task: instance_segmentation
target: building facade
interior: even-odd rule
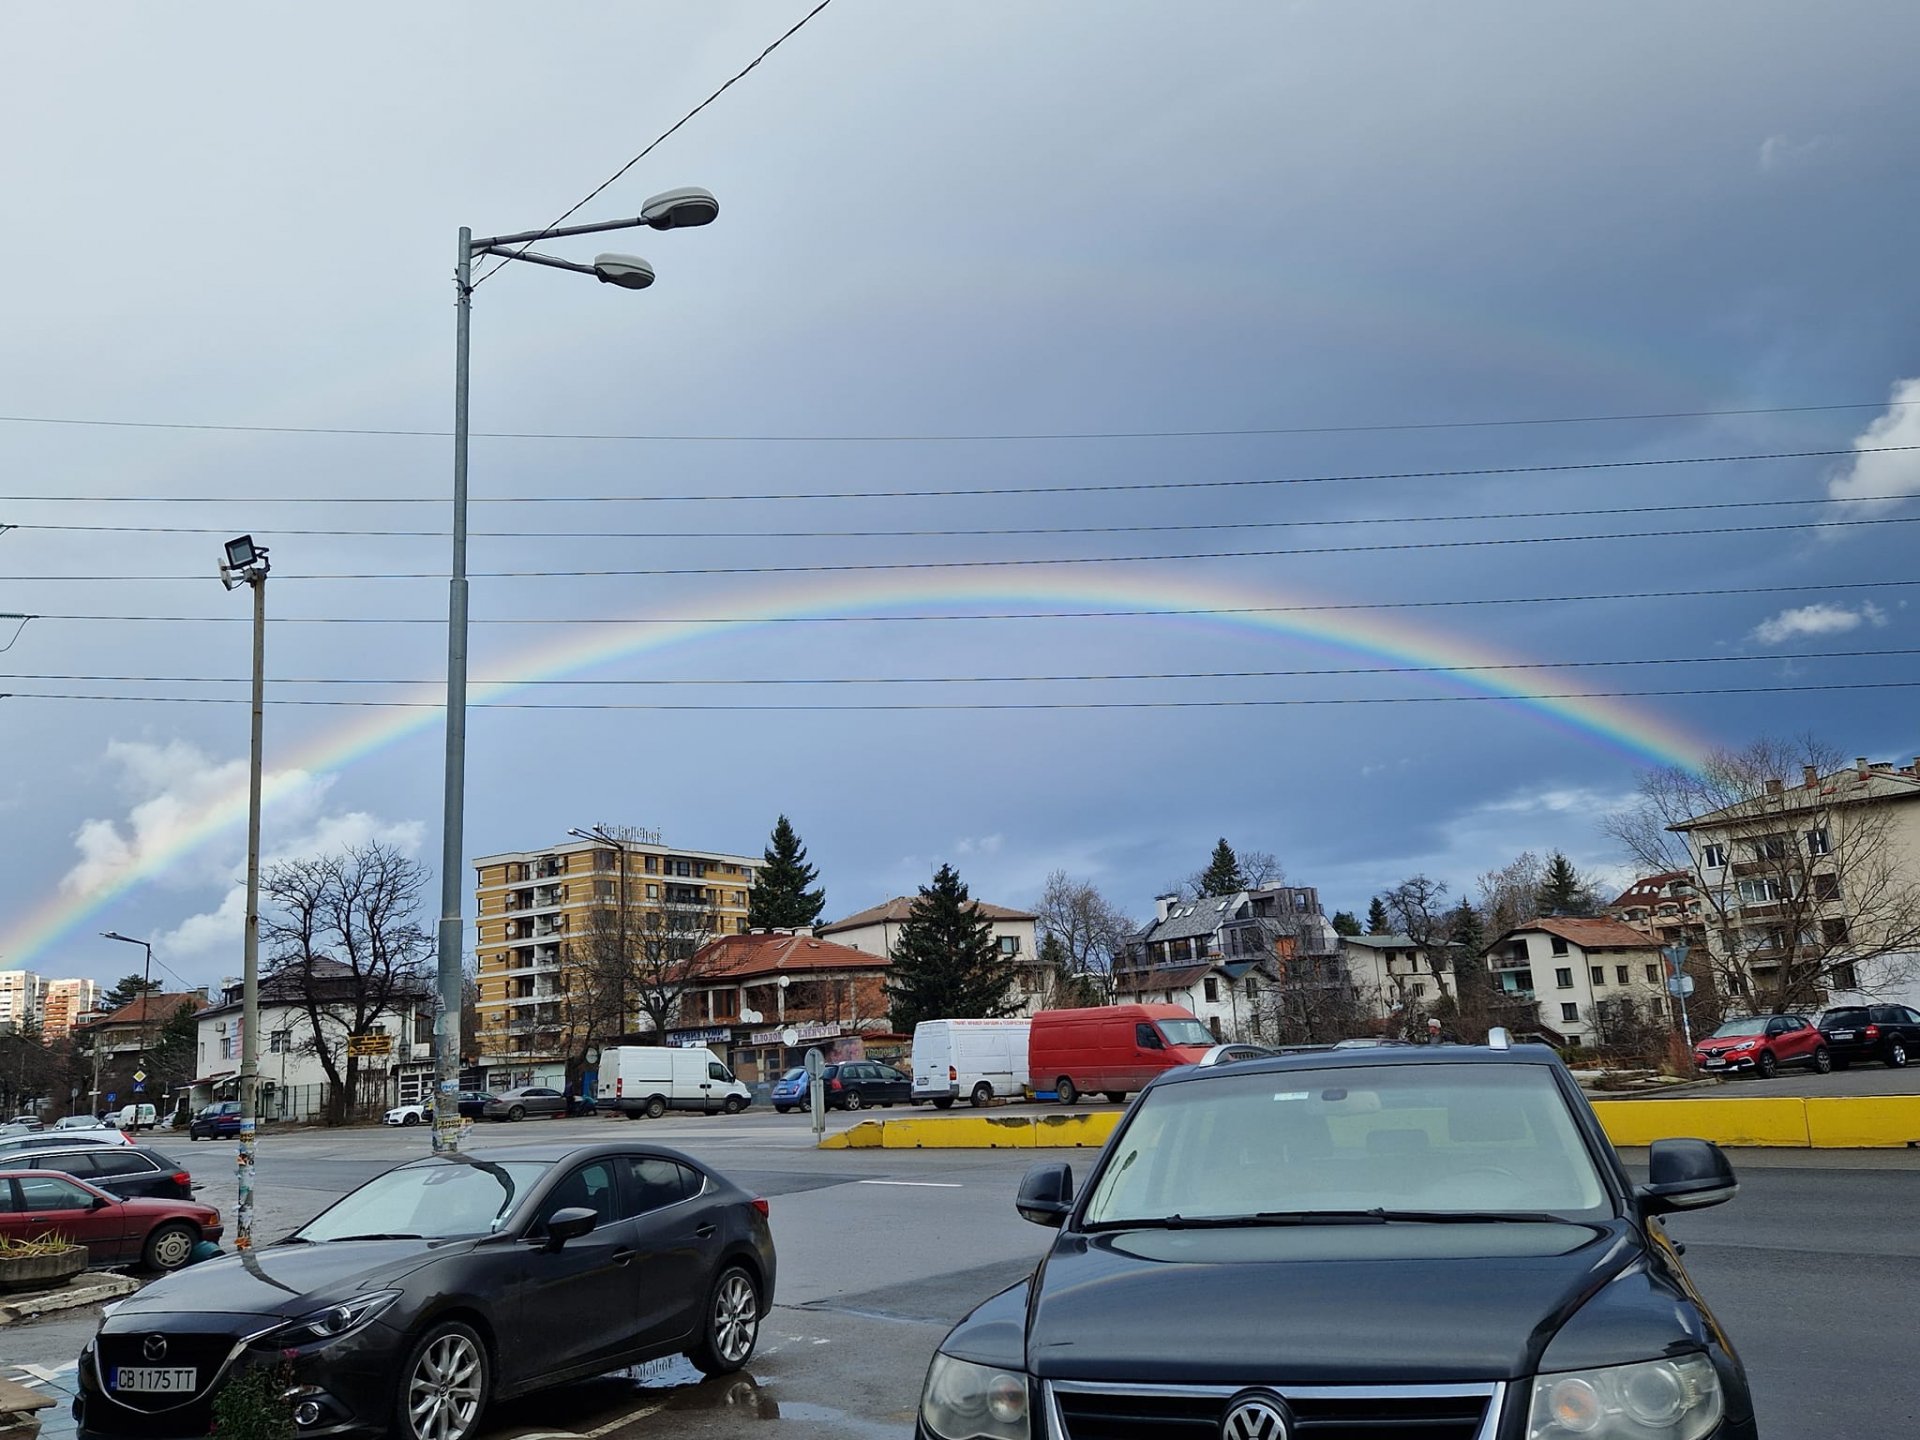
[[[1539,1026],[1552,1038],[1571,1047],[1629,1044],[1631,1031],[1672,1028],[1678,1023],[1666,991],[1666,974],[1658,944],[1647,934],[1609,918],[1556,916],[1531,920],[1499,937],[1483,952],[1495,999],[1535,1005]]]
[[[44,977],[25,969],[0,970],[0,1027],[16,1028],[43,1024],[49,983]]]
[[[1377,1018],[1386,1019],[1411,1007],[1424,1007],[1454,995],[1453,959],[1443,947],[1436,973],[1428,953],[1412,937],[1394,932],[1339,937],[1340,952],[1353,985],[1372,1000]]]
[[[996,948],[1003,960],[1015,970],[1015,986],[1010,997],[1014,1006],[1011,1014],[1024,1017],[1043,1007],[1051,979],[1038,959],[1037,916],[1030,912],[975,900],[978,912],[990,922]],[[902,926],[908,920],[915,898],[897,897],[834,922],[814,927],[816,937],[890,960]]]
[[[97,1010],[101,993],[99,985],[91,979],[69,978],[48,981],[42,1021],[43,1034],[49,1040],[67,1037],[77,1024]]]

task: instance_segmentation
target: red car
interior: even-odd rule
[[[35,1239],[51,1233],[85,1244],[93,1266],[134,1265],[161,1272],[177,1270],[191,1260],[194,1248],[203,1240],[218,1241],[223,1229],[218,1212],[210,1206],[184,1200],[149,1198],[119,1199],[65,1174],[50,1171],[0,1170],[0,1239]]]
[[[1806,1017],[1799,1015],[1777,1015],[1731,1019],[1695,1044],[1695,1060],[1704,1071],[1717,1074],[1751,1070],[1762,1078],[1771,1078],[1784,1065],[1805,1065],[1823,1075],[1833,1069],[1832,1055],[1823,1035]]]

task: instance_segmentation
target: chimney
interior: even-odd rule
[[[1818,768],[1811,764],[1803,765],[1803,784],[1805,788],[1812,789],[1817,787],[1820,777]]]
[[[1784,793],[1784,782],[1778,778],[1768,778],[1765,783],[1765,794],[1772,796],[1778,796]]]
[[[1870,771],[1869,760],[1865,757],[1856,757],[1856,770],[1858,781],[1865,782],[1869,777]]]
[[[1172,907],[1178,900],[1178,894],[1166,894],[1155,897],[1156,921],[1166,921]]]

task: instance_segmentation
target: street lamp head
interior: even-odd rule
[[[651,196],[642,207],[640,218],[649,226],[658,230],[704,226],[717,218],[719,208],[716,198],[702,187],[683,187]]]
[[[227,542],[225,546],[226,564],[230,569],[243,569],[253,564],[256,557],[256,548],[250,536],[241,536]]]
[[[654,282],[655,273],[648,261],[636,256],[613,253],[605,253],[595,256],[592,269],[599,281],[638,291],[647,288]]]

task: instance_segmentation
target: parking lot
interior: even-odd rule
[[[497,1408],[489,1432],[501,1440],[571,1437],[864,1437],[908,1435],[926,1360],[947,1326],[981,1298],[1027,1273],[1049,1236],[1014,1215],[1012,1191],[1033,1155],[1002,1151],[816,1151],[804,1117],[757,1112],[738,1117],[555,1121],[481,1127],[474,1141],[498,1144],[568,1134],[584,1140],[639,1135],[684,1148],[770,1198],[781,1263],[778,1299],[746,1374],[705,1383],[684,1363],[664,1364]],[[1672,1221],[1694,1276],[1738,1344],[1755,1384],[1764,1434],[1792,1437],[1916,1433],[1920,1408],[1906,1379],[1912,1349],[1897,1277],[1920,1259],[1920,1154],[1901,1152],[1736,1152],[1742,1192],[1731,1205]],[[426,1149],[421,1130],[271,1133],[260,1145],[260,1237],[278,1236],[366,1177]],[[70,1389],[72,1360],[95,1320],[83,1313],[0,1330],[7,1374]],[[228,1208],[228,1146],[166,1141],[207,1185],[203,1195]],[[50,1413],[43,1434],[71,1433],[64,1409]]]

